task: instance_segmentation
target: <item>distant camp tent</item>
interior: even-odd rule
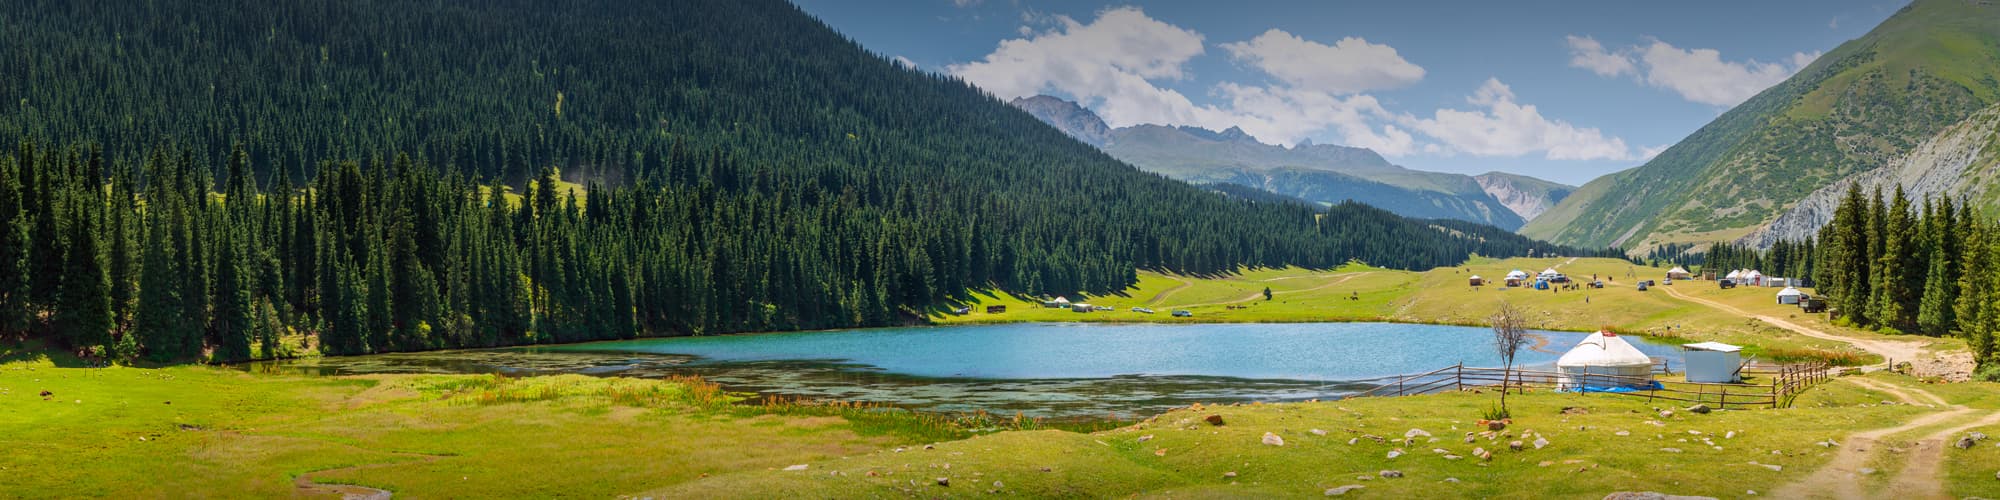
[[[1777,293],[1776,298],[1778,304],[1797,305],[1804,298],[1804,294],[1798,289],[1794,287],[1787,287]]]
[[[1755,270],[1751,270],[1744,273],[1742,277],[1746,283],[1752,286],[1763,286],[1765,281],[1764,276],[1759,272]]]
[[[1528,279],[1527,273],[1517,269],[1512,271],[1505,276],[1505,284],[1510,287],[1515,287],[1522,286],[1524,282]]]
[[[1060,296],[1052,300],[1044,303],[1044,307],[1055,308],[1070,308],[1071,302],[1065,297]]]
[[[1484,286],[1484,281],[1482,277],[1477,275],[1474,275],[1469,278],[1469,286]]]
[[[1549,279],[1560,275],[1562,274],[1552,268],[1548,268],[1541,272],[1537,277],[1544,279]]]
[[[1741,278],[1743,274],[1743,270],[1733,270],[1725,276],[1725,279],[1736,279]]]
[[[1742,365],[1739,346],[1712,342],[1702,342],[1682,345],[1686,380],[1690,382],[1703,383],[1739,383]]]
[[[1563,390],[1610,390],[1647,388],[1656,384],[1651,379],[1653,360],[1616,334],[1600,330],[1586,338],[1558,359],[1559,388]]]
[[[1666,278],[1670,280],[1685,280],[1691,278],[1691,274],[1684,268],[1677,266],[1666,272]]]

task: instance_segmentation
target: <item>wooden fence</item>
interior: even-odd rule
[[[1656,380],[1652,378],[1599,374],[1567,374],[1550,371],[1469,367],[1458,365],[1420,374],[1384,379],[1380,385],[1350,397],[1415,395],[1468,389],[1519,391],[1542,389],[1560,390],[1580,387],[1639,387],[1628,391],[1601,393],[1688,404],[1704,403],[1716,408],[1767,408],[1788,407],[1799,393],[1830,378],[1830,368],[1823,363],[1775,366],[1775,371],[1765,372],[1771,382],[1767,384],[1719,384]],[[1745,372],[1747,376],[1760,372]]]

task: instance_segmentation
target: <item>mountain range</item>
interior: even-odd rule
[[[1831,209],[1827,192],[1844,190],[1846,181],[1873,185],[1897,182],[1912,190],[1940,196],[1973,187],[1985,194],[1983,165],[1990,167],[1992,148],[1980,145],[1982,129],[1989,144],[1993,118],[1982,111],[2000,100],[2000,4],[1987,0],[1915,0],[1865,35],[1838,46],[1786,80],[1740,104],[1639,167],[1596,178],[1520,229],[1523,235],[1582,246],[1621,246],[1637,252],[1668,243],[1700,243],[1741,240],[1768,245],[1780,237],[1799,237],[1815,231]],[[1991,196],[1980,195],[1983,204],[1991,206]]]
[[[1196,184],[1227,184],[1251,187],[1323,205],[1353,200],[1409,217],[1459,219],[1514,230],[1561,200],[1573,187],[1524,176],[1496,173],[1475,176],[1414,170],[1395,165],[1370,149],[1304,142],[1290,147],[1263,143],[1235,126],[1218,132],[1196,127],[1145,124],[1114,128],[1077,103],[1050,96],[1042,95],[1014,99],[1011,104],[1081,141],[1096,146],[1116,158],[1139,168]]]

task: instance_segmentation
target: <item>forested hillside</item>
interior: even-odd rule
[[[1644,249],[1664,243],[1734,240],[1771,221],[1816,190],[1897,159],[1947,127],[2000,100],[2000,5],[1989,1],[1915,0],[1864,36],[1839,45],[1788,79],[1740,104],[1643,165],[1594,180],[1521,229],[1522,234],[1578,245],[1613,245]]]
[[[1131,284],[1136,267],[1206,273],[1246,266],[1334,266],[1352,259],[1403,269],[1456,264],[1468,255],[1585,254],[1487,228],[1408,220],[1363,207],[1316,207],[1231,198],[1130,168],[957,80],[909,70],[864,50],[787,3],[775,0],[503,0],[479,2],[27,1],[0,4],[0,100],[18,108],[0,116],[0,139],[16,145],[0,161],[0,335],[48,336],[105,355],[230,360],[269,355],[250,346],[287,333],[314,335],[327,353],[348,353],[665,335],[894,324],[976,287],[1029,293],[1108,292]]]

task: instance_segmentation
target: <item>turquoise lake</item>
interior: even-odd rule
[[[985,411],[1059,417],[1145,416],[1190,403],[1270,402],[1336,398],[1365,389],[1374,380],[1454,365],[1499,366],[1489,328],[1377,323],[1223,324],[1092,324],[1048,323],[875,329],[670,338],[501,349],[341,357],[282,363],[277,368],[327,374],[380,373],[499,373],[517,375],[576,373],[606,376],[699,375],[737,391],[794,397],[881,402],[918,410],[950,412]],[[1518,354],[1518,366],[1549,366],[1586,333],[1534,331],[1546,343]],[[1678,365],[1676,348],[1627,337],[1640,350]]]

